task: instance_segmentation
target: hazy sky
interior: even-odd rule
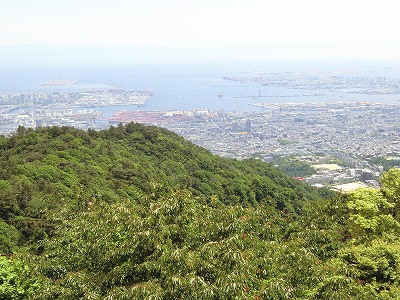
[[[312,55],[371,57],[377,56],[400,57],[400,40],[398,32],[400,27],[399,2],[388,0],[224,0],[36,0],[0,0],[0,47],[20,45],[33,45],[123,47],[164,47],[193,48],[204,47],[261,49],[278,52],[285,49],[287,55],[314,56]]]

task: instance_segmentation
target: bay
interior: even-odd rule
[[[135,105],[121,106],[89,107],[102,113],[102,118],[110,118],[115,111],[126,110],[141,110],[154,111],[177,110],[195,110],[200,109],[233,111],[242,112],[260,112],[264,110],[251,104],[262,102],[274,103],[303,102],[344,102],[357,101],[391,103],[399,104],[400,95],[394,94],[371,95],[350,93],[334,92],[327,90],[315,90],[293,89],[285,87],[264,86],[256,83],[246,83],[224,80],[223,76],[249,76],[255,73],[260,73],[310,72],[328,72],[342,70],[351,70],[355,76],[400,78],[399,67],[393,63],[337,62],[328,61],[324,62],[307,60],[309,61],[280,61],[222,64],[184,64],[112,65],[64,66],[40,66],[17,68],[10,66],[3,68],[0,74],[0,92],[31,92],[40,91],[40,86],[43,82],[58,80],[79,80],[80,85],[101,84],[131,90],[151,90],[153,94],[142,108]]]

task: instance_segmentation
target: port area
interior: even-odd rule
[[[155,124],[166,123],[191,120],[196,114],[196,112],[188,111],[169,111],[165,112],[157,111],[117,111],[109,120],[109,124],[124,124],[132,122],[147,124]]]
[[[379,95],[389,95],[400,94],[400,79],[381,76],[377,77],[370,77],[354,71],[339,71],[335,72],[319,72],[315,73],[303,72],[267,73],[255,73],[248,75],[223,76],[223,80],[240,82],[246,84],[257,84],[263,86],[283,87],[296,90],[303,90],[316,91],[318,92],[302,93],[301,96],[322,96],[320,91],[341,93],[348,94]],[[259,94],[257,97],[270,97]],[[300,95],[292,96],[293,98]]]
[[[71,81],[58,81],[46,83],[36,90],[32,92],[4,92],[0,94],[0,134],[5,135],[12,134],[20,126],[32,128],[44,126],[72,126],[83,129],[94,128],[99,129],[99,126],[105,122],[101,118],[100,108],[123,106],[144,106],[147,100],[152,96],[152,92],[148,90],[126,90],[107,86],[99,84],[93,85],[78,85]]]

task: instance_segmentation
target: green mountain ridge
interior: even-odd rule
[[[267,163],[254,159],[239,161],[218,157],[164,129],[132,123],[98,132],[55,127],[32,130],[21,127],[13,137],[0,137],[0,250],[9,257],[0,257],[0,299],[314,299],[397,299],[400,292],[400,214],[400,169],[391,169],[382,176],[382,189],[361,189],[349,195],[339,195],[324,189],[316,189],[294,180]]]
[[[208,201],[212,195],[225,204],[256,205],[260,203],[266,203],[277,208],[293,211],[300,208],[303,201],[321,199],[323,194],[330,194],[326,191],[317,190],[295,181],[269,165],[256,160],[236,161],[219,157],[211,154],[206,150],[196,146],[177,135],[164,129],[131,123],[126,126],[112,127],[108,130],[99,132],[93,131],[88,132],[66,127],[41,128],[37,130],[20,129],[14,136],[0,139],[0,219],[11,220],[17,217],[41,218],[46,212],[66,204],[83,205],[91,199],[98,199],[112,203],[144,193],[150,193],[153,184],[161,185],[160,189],[164,192],[171,190],[187,190],[196,196]]]

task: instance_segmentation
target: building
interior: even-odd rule
[[[252,122],[249,118],[248,120],[246,120],[244,131],[250,133],[252,132]]]

